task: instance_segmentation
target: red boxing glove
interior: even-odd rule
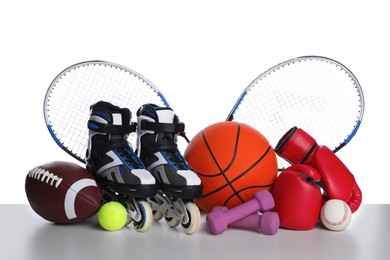
[[[278,213],[280,220],[280,226],[286,228],[296,230],[308,230],[314,228],[317,224],[319,219],[322,203],[322,194],[318,183],[321,178],[319,172],[310,166],[302,165],[293,165],[282,171],[277,178],[272,189],[272,193],[275,203],[274,211]]]
[[[280,156],[293,165],[296,164],[303,164],[308,165],[314,168],[320,173],[322,181],[322,186],[324,190],[324,195],[325,200],[332,199],[339,199],[345,201],[350,207],[352,212],[355,212],[359,207],[362,201],[362,194],[360,189],[357,184],[353,175],[340,159],[326,146],[318,146],[314,138],[301,129],[293,126],[281,139],[275,148],[275,152]]]

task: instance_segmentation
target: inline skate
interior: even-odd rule
[[[170,227],[175,227],[181,224],[187,234],[194,234],[200,226],[200,211],[193,201],[193,199],[200,196],[202,192],[202,186],[200,178],[191,169],[179,151],[177,145],[177,135],[184,133],[184,125],[174,113],[172,109],[151,104],[144,104],[137,112],[137,148],[136,152],[138,156],[155,178],[159,188],[156,196],[147,199],[151,206],[154,220],[161,220],[164,216],[167,223]]]
[[[102,196],[102,203],[108,202],[112,200],[117,201],[123,204],[127,210],[128,214],[128,223],[132,222],[137,231],[144,232],[148,230],[152,223],[153,217],[151,208],[146,198],[156,195],[157,189],[156,181],[149,171],[146,170],[144,165],[141,160],[137,157],[127,139],[129,133],[136,131],[136,125],[131,123],[131,113],[129,109],[119,107],[103,101],[100,101],[90,107],[90,115],[88,123],[89,135],[88,146],[86,158],[87,169],[94,175],[101,190]]]

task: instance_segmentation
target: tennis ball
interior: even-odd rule
[[[98,213],[98,220],[100,225],[106,230],[111,231],[115,231],[121,229],[127,222],[127,212],[125,207],[120,203],[115,201],[110,201],[112,202],[105,203],[100,209]]]

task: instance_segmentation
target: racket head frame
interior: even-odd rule
[[[47,90],[45,96],[43,106],[44,117],[47,128],[50,134],[58,146],[74,158],[83,163],[85,163],[85,158],[82,156],[75,153],[62,141],[60,136],[57,136],[56,132],[50,119],[49,106],[50,108],[50,98],[53,91],[56,87],[60,80],[64,77],[69,73],[71,73],[79,68],[89,66],[106,66],[113,67],[120,70],[127,72],[137,77],[146,83],[156,94],[160,98],[162,102],[166,107],[170,107],[169,103],[164,96],[156,86],[149,80],[145,77],[139,73],[133,70],[122,65],[106,61],[100,60],[90,60],[77,63],[70,66],[61,71],[52,81]]]
[[[346,66],[339,62],[333,59],[322,56],[310,55],[306,56],[303,56],[287,60],[276,65],[270,68],[262,73],[251,82],[242,93],[231,110],[226,119],[226,121],[232,121],[236,118],[234,115],[252,88],[257,85],[259,81],[268,76],[274,72],[286,66],[299,62],[310,60],[315,60],[330,63],[335,65],[345,72],[350,77],[354,84],[360,100],[360,106],[359,115],[354,126],[351,131],[340,144],[332,148],[335,153],[349,143],[356,134],[361,124],[363,117],[365,108],[365,104],[363,92],[360,84],[358,80],[354,74]]]

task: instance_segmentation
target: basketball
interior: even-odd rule
[[[187,162],[202,180],[203,190],[201,197],[196,199],[195,202],[200,209],[209,213],[214,206],[224,206],[231,208],[239,205],[252,199],[255,193],[263,189],[270,190],[277,176],[278,170],[277,162],[275,153],[268,141],[261,133],[252,127],[246,124],[236,122],[226,121],[213,124],[207,127],[195,135],[188,145],[185,151],[184,156]]]

